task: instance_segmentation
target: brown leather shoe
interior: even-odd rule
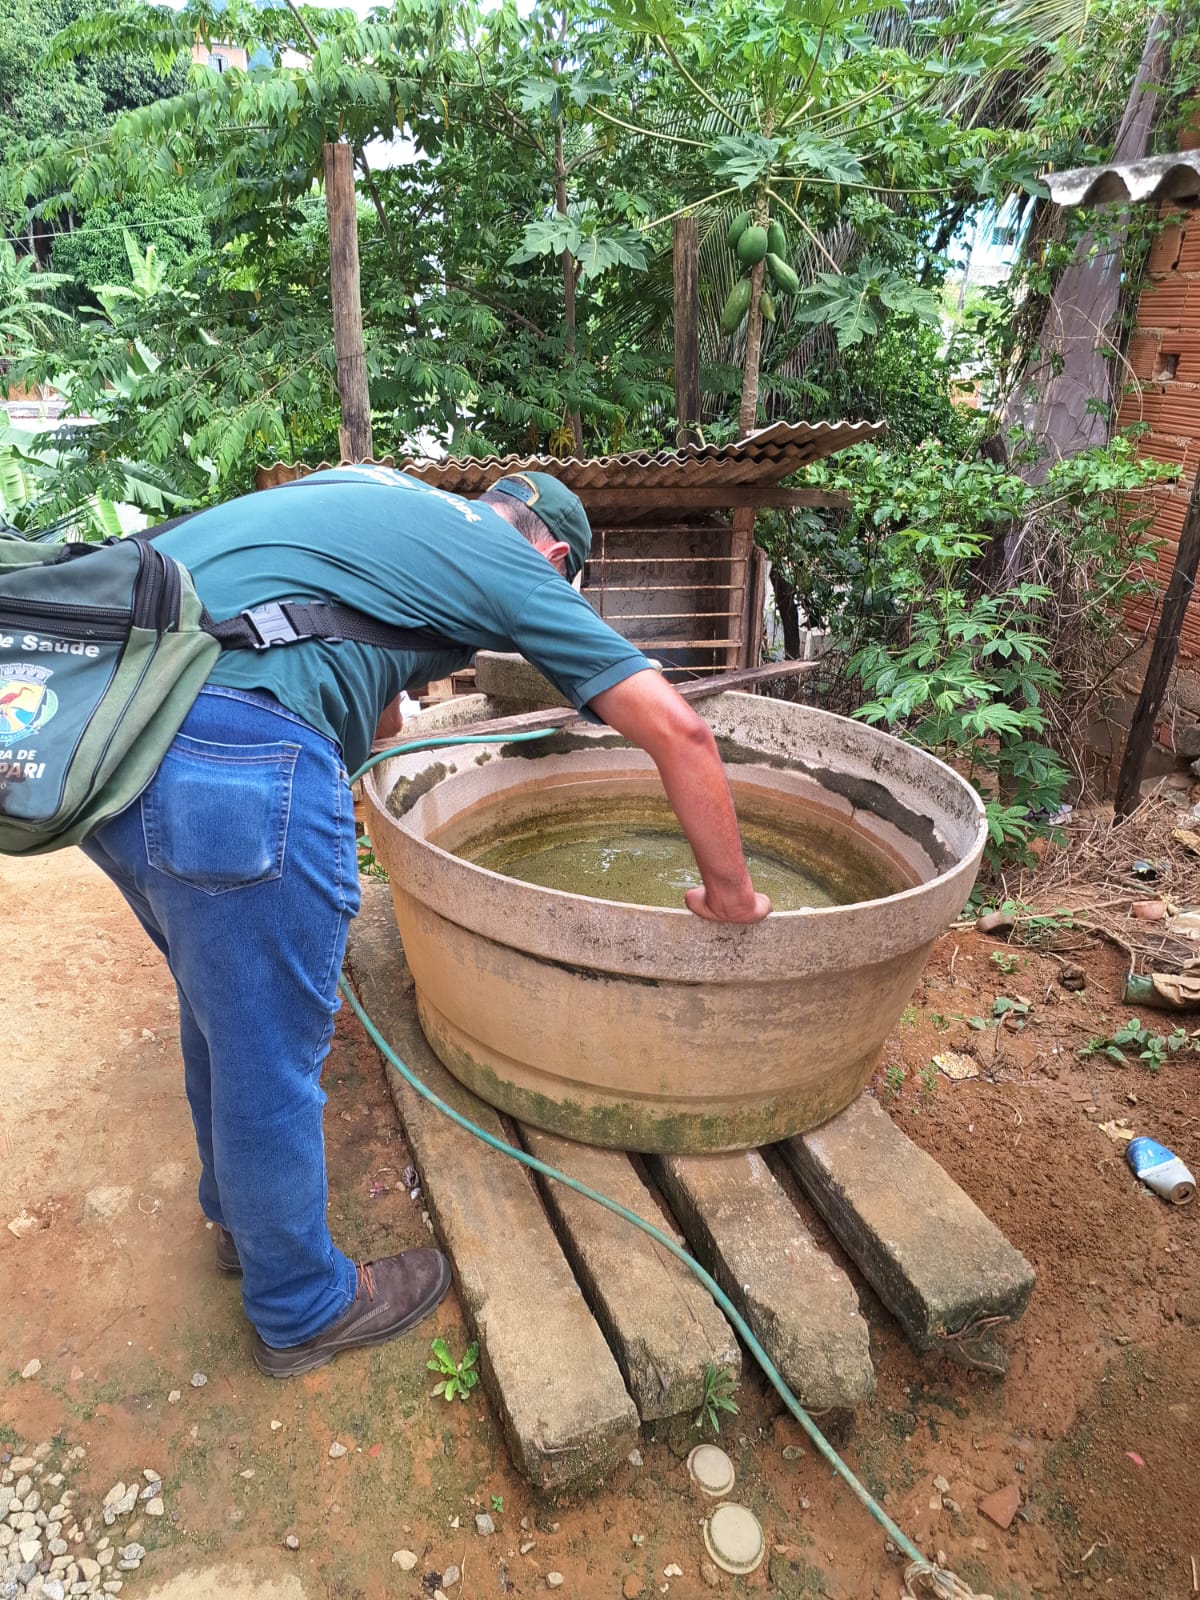
[[[450,1287],[451,1275],[448,1259],[436,1248],[417,1248],[370,1263],[359,1264],[356,1299],[337,1322],[301,1345],[279,1349],[267,1345],[256,1331],[253,1340],[254,1361],[262,1372],[280,1379],[312,1371],[344,1351],[385,1343],[409,1330],[437,1307]]]
[[[232,1275],[241,1275],[243,1270],[236,1244],[231,1233],[218,1225],[215,1229],[216,1236],[215,1249],[215,1258],[217,1270],[222,1273]]]

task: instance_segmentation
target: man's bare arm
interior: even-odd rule
[[[771,908],[767,897],[755,892],[746,866],[731,793],[712,732],[702,718],[655,671],[643,670],[596,696],[590,703],[591,709],[618,732],[646,751],[656,764],[668,798],[693,849],[705,886],[688,890],[684,898],[689,910],[705,920],[751,924],[767,916]]]

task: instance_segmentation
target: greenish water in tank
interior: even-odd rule
[[[692,852],[668,804],[661,798],[624,793],[608,798],[592,798],[583,806],[560,807],[507,818],[491,815],[486,831],[453,842],[432,839],[473,864],[533,885],[613,901],[678,909],[685,890],[702,882]],[[882,897],[911,886],[909,875],[862,836],[804,807],[768,808],[738,800],[738,816],[753,884],[781,911],[838,905]]]

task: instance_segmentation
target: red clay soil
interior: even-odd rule
[[[41,861],[0,863],[7,914],[5,1069],[0,1079],[0,1448],[19,1454],[46,1440],[56,1463],[77,1444],[88,1453],[71,1468],[83,1508],[147,1465],[163,1472],[168,1515],[134,1534],[150,1553],[121,1596],[195,1597],[236,1591],[226,1562],[241,1568],[247,1594],[277,1592],[281,1600],[429,1595],[451,1563],[464,1573],[450,1600],[542,1593],[556,1571],[564,1598],[668,1593],[678,1600],[706,1595],[699,1521],[681,1458],[699,1437],[689,1420],[642,1445],[643,1466],[626,1465],[589,1498],[541,1506],[514,1473],[485,1400],[449,1405],[431,1396],[427,1338],[441,1332],[459,1352],[466,1338],[453,1295],[418,1336],[341,1360],[295,1383],[271,1383],[253,1370],[236,1284],[212,1272],[212,1239],[194,1205],[195,1169],[167,974],[114,892],[74,851]],[[1073,954],[1088,977],[1082,996],[1059,986],[1061,960],[1004,946],[971,932],[948,934],[882,1060],[873,1089],[907,1132],[938,1159],[1035,1265],[1039,1282],[1024,1320],[1003,1334],[1013,1356],[1004,1379],[909,1350],[869,1289],[859,1286],[878,1374],[877,1393],[838,1442],[850,1464],[921,1548],[941,1552],[972,1589],[1004,1599],[1082,1593],[1169,1600],[1193,1593],[1192,1558],[1200,1562],[1200,1204],[1175,1209],[1140,1189],[1101,1123],[1121,1120],[1171,1146],[1200,1173],[1200,1056],[1173,1057],[1156,1072],[1077,1051],[1124,1021],[1120,956],[1102,945]],[[749,1578],[721,1578],[719,1593],[860,1600],[900,1595],[903,1571],[876,1527],[751,1374],[721,1435],[738,1468],[737,1496],[756,1509],[767,1533],[769,1560]],[[375,1054],[352,1017],[342,1016],[326,1073],[332,1227],[347,1250],[366,1258],[429,1238],[403,1178],[409,1159]],[[984,1496],[1015,1484],[1022,1506],[1006,1532],[978,1512]],[[947,1049],[972,1055],[983,1075],[956,1084],[929,1067]],[[1030,1005],[1020,1032],[993,1022],[997,996]],[[488,1511],[498,1531],[478,1537],[475,1512]],[[419,1556],[412,1573],[390,1561],[400,1548]],[[1142,1019],[1164,1033],[1171,1020],[1147,1010]]]

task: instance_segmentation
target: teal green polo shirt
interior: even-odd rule
[[[477,649],[517,650],[545,674],[577,708],[650,664],[642,653],[608,626],[562,576],[498,514],[485,505],[440,491],[390,468],[358,466],[332,469],[215,507],[162,536],[159,548],[186,565],[210,614],[219,621],[266,602],[337,602],[398,626],[431,628],[456,643],[452,650],[395,650],[355,643],[318,641],[223,653],[210,675],[209,683],[268,692],[314,727],[336,740],[351,771],[367,758],[379,715],[401,690],[443,677],[466,664]]]

